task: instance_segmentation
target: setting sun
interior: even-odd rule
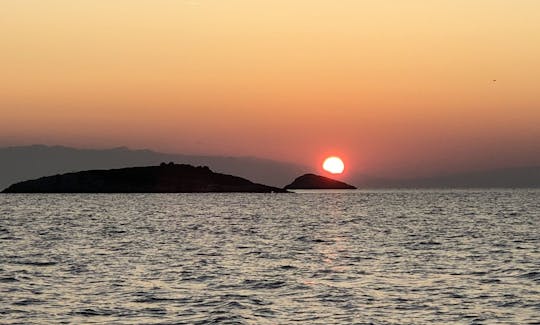
[[[331,157],[326,158],[323,164],[323,169],[333,174],[340,174],[343,172],[344,168],[344,164],[342,160],[338,157],[333,156]]]

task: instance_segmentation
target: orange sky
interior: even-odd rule
[[[412,0],[404,1],[366,0],[242,0],[77,0],[2,0],[0,10],[0,146],[39,143],[94,147],[126,146],[172,152],[260,156],[315,166],[325,152],[343,155],[349,171],[400,176],[475,168],[540,164],[540,2],[535,0]]]

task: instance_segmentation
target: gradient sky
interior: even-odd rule
[[[406,1],[364,0],[185,0],[0,0],[0,146],[39,143],[105,148],[124,145],[170,152],[259,156],[315,166],[325,154],[342,155],[350,171],[388,176],[410,176],[445,171],[540,164],[540,0],[410,0]]]

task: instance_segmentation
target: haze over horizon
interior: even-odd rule
[[[337,155],[345,159],[346,171],[390,177],[417,176],[457,171],[540,165],[540,89],[540,2],[527,0],[429,1],[288,1],[171,1],[167,0],[69,1],[7,0],[0,3],[0,23],[3,33],[0,55],[0,146],[35,144],[64,145],[82,148],[107,148],[124,146],[172,153],[260,157],[315,167],[325,155]]]

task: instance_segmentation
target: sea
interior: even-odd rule
[[[429,190],[304,191],[288,194],[0,194],[0,324],[540,324],[540,190],[456,190]]]

